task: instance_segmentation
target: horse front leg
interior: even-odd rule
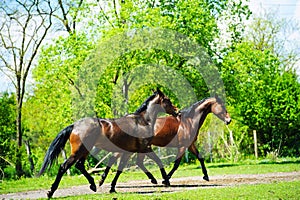
[[[145,167],[143,163],[145,156],[146,155],[142,153],[138,153],[137,156],[137,163],[136,163],[141,170],[142,168],[142,170],[147,176],[151,181],[151,183],[156,184],[157,184],[157,180],[154,177]]]
[[[108,162],[107,166],[105,170],[101,176],[101,180],[99,182],[99,186],[101,186],[104,182],[107,176],[109,171],[111,168],[111,167],[117,160],[122,154],[123,153],[117,153],[113,154],[113,156],[111,156]]]
[[[156,162],[156,163],[159,167],[162,175],[163,180],[164,179],[162,183],[166,186],[170,186],[169,178],[168,177],[161,161],[157,155],[152,151],[146,154],[150,159],[151,159]]]
[[[200,162],[202,171],[204,175],[203,178],[204,180],[209,181],[209,179],[206,167],[205,166],[203,157],[201,155],[197,149],[194,143],[189,147],[189,151],[195,155],[198,159]]]
[[[118,179],[123,170],[129,159],[132,154],[130,153],[123,153],[120,161],[120,164],[119,164],[117,172],[111,184],[111,186],[110,193],[114,193],[116,192],[115,187]]]
[[[90,189],[95,192],[97,191],[97,189],[93,178],[86,170],[84,166],[85,158],[81,158],[76,164],[75,167],[80,170],[80,171],[86,178],[90,184]]]
[[[186,149],[185,147],[181,147],[180,149],[179,147],[177,154],[176,159],[174,163],[173,167],[169,173],[168,174],[168,178],[170,179],[174,173],[178,168],[182,159],[184,153]]]
[[[50,192],[49,190],[47,194],[48,198],[51,198],[56,190],[57,190],[59,184],[63,175],[77,160],[74,155],[71,155],[64,163],[60,165],[60,167],[58,171],[58,173],[54,182],[51,187]]]

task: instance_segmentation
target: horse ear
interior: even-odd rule
[[[161,92],[158,86],[156,89],[157,92]]]
[[[219,103],[223,104],[223,102],[222,98],[220,98],[216,93],[215,95],[216,101]]]
[[[164,95],[161,90],[157,87],[156,91],[157,91],[160,96],[164,96]]]
[[[218,102],[219,101],[221,100],[221,99],[218,94],[215,94],[214,96]]]

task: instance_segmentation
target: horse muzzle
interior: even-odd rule
[[[225,118],[225,120],[224,121],[226,125],[229,125],[231,122],[231,118]]]

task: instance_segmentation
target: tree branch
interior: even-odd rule
[[[80,1],[76,10],[75,15],[73,19],[73,31],[77,29],[75,29],[76,27],[76,22],[79,10],[79,9],[82,5],[83,4],[83,0],[80,0]]]
[[[68,14],[65,10],[61,0],[58,0],[59,5],[62,12],[62,19],[63,19],[62,21],[64,25],[67,30],[68,33],[72,33],[71,27],[69,26],[69,22],[67,18],[67,14]]]
[[[106,20],[111,26],[111,27],[115,28],[116,27],[112,24],[107,15],[106,15],[104,10],[100,4],[99,2],[98,5],[100,8],[104,16],[104,17]]]

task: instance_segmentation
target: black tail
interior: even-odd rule
[[[42,167],[39,173],[38,172],[38,176],[42,175],[43,173],[48,167],[51,168],[53,161],[55,161],[57,158],[59,154],[64,147],[66,143],[69,138],[74,126],[73,124],[72,124],[61,131],[56,137],[53,141],[48,149],[43,162]]]

